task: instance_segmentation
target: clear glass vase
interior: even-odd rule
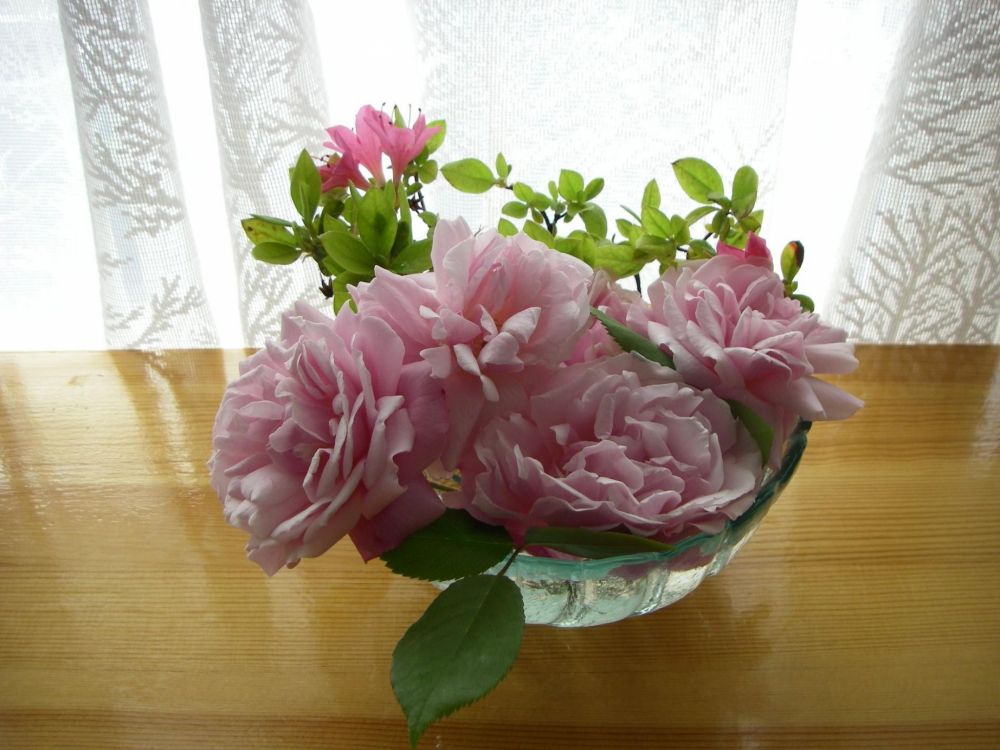
[[[669,552],[647,553],[595,560],[566,560],[520,554],[505,574],[516,583],[523,594],[526,623],[568,627],[582,627],[604,624],[655,611],[677,601],[692,591],[707,577],[718,573],[748,540],[793,474],[806,447],[809,423],[801,422],[789,439],[779,468],[767,476],[754,502],[747,511],[716,534],[699,534],[682,540]]]

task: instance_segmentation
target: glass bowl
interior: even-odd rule
[[[698,534],[678,542],[672,551],[639,554],[594,560],[566,560],[520,554],[505,574],[518,585],[523,595],[526,623],[563,627],[583,627],[604,624],[652,612],[674,603],[694,590],[705,578],[721,571],[748,540],[793,474],[805,449],[810,422],[800,422],[788,440],[779,469],[767,474],[754,502],[738,519],[728,522],[723,530],[715,534]]]

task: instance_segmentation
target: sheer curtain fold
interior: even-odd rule
[[[833,319],[859,340],[878,342],[1000,343],[1000,242],[996,241],[1000,217],[1000,14],[995,3],[964,0],[957,2],[922,2],[913,10],[874,137],[848,229],[832,307]]]
[[[286,171],[302,148],[320,154],[332,102],[337,112],[355,111],[364,102],[410,105],[450,124],[440,161],[474,156],[489,162],[501,149],[514,168],[513,177],[542,189],[564,166],[607,179],[602,201],[613,220],[638,201],[648,178],[657,176],[670,213],[691,207],[672,180],[671,161],[682,156],[706,157],[728,177],[744,162],[759,168],[767,238],[776,252],[790,239],[804,239],[808,248],[800,282],[823,312],[861,341],[1000,343],[1000,242],[1000,17],[992,0],[742,0],[708,4],[694,0],[613,0],[595,5],[517,0],[502,3],[417,0],[329,8],[312,0],[200,0],[180,14],[174,0],[8,0],[0,5],[0,38],[12,59],[0,78],[0,219],[10,249],[0,262],[0,314],[10,317],[32,304],[32,325],[0,328],[0,349],[93,346],[117,348],[259,345],[277,332],[281,311],[301,297],[322,305],[318,273],[311,265],[269,266],[253,260],[239,220],[251,212],[293,218]],[[434,211],[485,227],[495,225],[504,191],[474,196],[458,194],[440,180],[425,191]],[[61,221],[42,233],[28,217],[53,201],[59,195]],[[371,38],[343,47],[328,28],[318,29],[313,11],[326,27]],[[186,206],[182,180],[195,196]]]
[[[59,11],[73,98],[92,223],[107,345],[111,348],[160,348],[216,345],[217,339],[199,270],[193,235],[187,218],[146,0],[59,0]]]
[[[288,168],[303,148],[319,154],[327,108],[311,13],[306,0],[201,0],[202,24],[221,158],[228,219],[239,286],[242,325],[247,345],[258,346],[277,332],[279,313],[296,299],[306,297],[317,302],[319,274],[303,264],[276,266],[259,263],[248,254],[249,247],[239,220],[251,213],[291,217],[296,214],[288,193]]]

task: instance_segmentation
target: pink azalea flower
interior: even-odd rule
[[[398,545],[409,534],[432,521],[442,512],[441,503],[421,472],[437,458],[446,429],[440,385],[429,377],[429,366],[421,360],[406,362],[402,343],[387,324],[376,318],[363,319],[346,309],[333,321],[301,302],[284,318],[281,344],[271,344],[241,364],[241,376],[227,387],[213,430],[212,484],[222,501],[227,521],[249,533],[248,556],[270,574],[305,557],[317,556],[348,534],[366,560]]]
[[[412,127],[397,127],[387,117],[380,122],[380,134],[383,152],[389,157],[393,174],[394,182],[398,183],[400,178],[409,162],[419,155],[428,141],[440,130],[439,126],[427,127],[424,115],[420,114]]]
[[[386,123],[391,124],[388,116],[366,104],[357,114],[354,132],[345,126],[335,126],[327,129],[332,141],[323,144],[343,155],[351,154],[355,162],[369,170],[378,186],[382,186],[386,183],[382,162],[382,140],[381,131]]]
[[[709,389],[721,397],[744,403],[777,429],[772,464],[780,457],[781,442],[797,419],[816,420],[848,418],[863,402],[814,376],[821,373],[844,374],[853,371],[858,364],[844,331],[821,322],[818,316],[804,311],[798,302],[785,297],[781,279],[768,268],[728,255],[719,255],[709,260],[690,262],[669,270],[649,288],[650,304],[634,304],[627,314],[627,324],[670,353],[684,381],[698,388]]]
[[[720,240],[717,244],[716,250],[718,255],[726,255],[736,257],[748,262],[767,267],[769,269],[773,268],[772,256],[764,240],[756,234],[751,232],[748,236],[747,244],[745,249],[737,248],[726,244]]]
[[[539,526],[579,527],[600,530],[619,529],[669,542],[699,531],[718,533],[727,519],[735,519],[752,504],[762,473],[759,450],[722,400],[712,394],[683,386],[677,373],[634,355],[623,354],[598,362],[576,364],[557,371],[532,398],[524,412],[493,419],[477,433],[474,443],[475,463],[463,469],[462,490],[447,496],[445,501],[488,523],[501,524],[520,542],[527,528]]]
[[[350,183],[356,187],[363,188],[368,185],[368,181],[359,170],[357,163],[352,152],[347,151],[339,157],[333,156],[328,163],[321,164],[318,169],[322,182],[321,188],[324,192],[336,188],[346,188]]]

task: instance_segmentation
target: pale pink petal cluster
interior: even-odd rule
[[[575,345],[590,323],[589,297],[593,271],[582,261],[550,249],[522,233],[508,238],[492,230],[474,234],[463,220],[439,222],[435,229],[432,248],[433,273],[403,277],[379,270],[371,283],[360,285],[354,294],[360,313],[384,318],[406,339],[407,347],[429,363],[433,377],[443,382],[450,418],[449,443],[441,458],[446,467],[456,466],[471,434],[487,413],[510,412],[524,401],[526,388],[535,379],[530,370],[557,367],[571,355]]]
[[[447,497],[447,504],[464,508],[473,516],[491,524],[502,524],[518,542],[529,528],[543,526],[578,527],[599,530],[620,530],[669,542],[696,531],[719,532],[727,520],[736,518],[752,503],[762,475],[759,449],[718,396],[683,385],[677,373],[633,355],[623,354],[597,362],[576,364],[556,371],[532,398],[526,411],[493,419],[481,429],[474,440],[475,463],[463,470],[462,490]]]
[[[227,387],[213,430],[212,485],[222,500],[227,521],[249,533],[248,556],[270,574],[305,557],[317,556],[348,534],[366,560],[398,545],[409,534],[433,520],[443,509],[422,471],[435,460],[446,429],[441,389],[429,376],[429,366],[420,360],[406,362],[402,341],[385,322],[374,317],[362,318],[345,309],[334,321],[300,302],[284,319],[281,344],[271,344],[241,365],[241,376]]]
[[[650,304],[636,303],[628,310],[627,324],[669,353],[685,383],[746,404],[777,429],[772,464],[788,429],[800,418],[809,421],[846,418],[859,409],[863,402],[815,376],[819,374],[847,374],[858,365],[844,332],[821,321],[818,316],[803,310],[797,301],[785,297],[782,281],[769,267],[731,255],[719,255],[709,260],[690,262],[669,270],[649,288]]]
[[[436,126],[427,126],[424,115],[420,114],[412,127],[396,126],[389,115],[365,104],[357,113],[353,130],[341,124],[327,129],[331,140],[324,144],[341,155],[320,167],[323,191],[336,187],[346,187],[349,183],[360,189],[368,188],[369,181],[360,171],[359,166],[366,168],[377,186],[383,186],[386,182],[383,157],[388,157],[391,166],[393,181],[398,183],[407,165],[420,154],[426,144],[440,129]]]

